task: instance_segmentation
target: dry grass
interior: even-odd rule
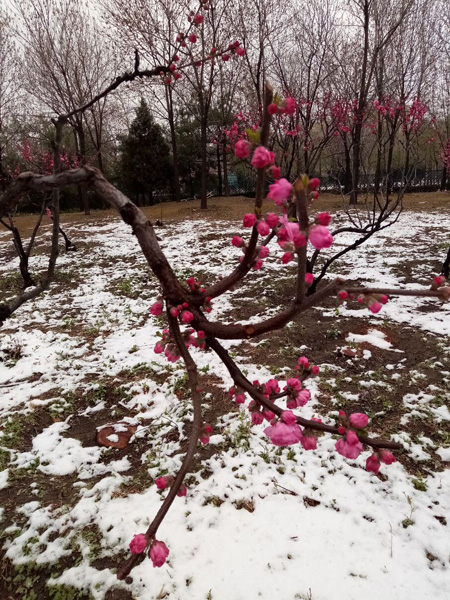
[[[144,207],[143,210],[150,220],[161,219],[166,222],[190,219],[195,219],[199,217],[217,220],[239,219],[246,213],[252,211],[253,199],[240,196],[233,197],[215,197],[208,200],[208,207],[206,211],[201,210],[199,200],[194,200],[177,203],[167,203],[149,207]],[[405,210],[425,211],[434,210],[450,210],[450,192],[430,192],[428,193],[413,193],[405,195],[404,202]],[[62,227],[65,224],[96,223],[101,220],[119,218],[116,212],[112,210],[98,210],[87,216],[81,213],[69,213],[61,215]],[[346,201],[343,197],[331,194],[323,194],[316,204],[317,210],[327,210],[332,213],[346,207]],[[15,220],[20,232],[26,237],[31,233],[36,217],[35,215],[20,215]],[[263,207],[264,211],[274,210],[273,202],[265,201]],[[50,226],[49,219],[44,216],[43,227]],[[4,228],[0,225],[0,231]]]

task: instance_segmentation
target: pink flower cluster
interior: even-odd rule
[[[167,557],[169,554],[169,550],[164,542],[154,540],[150,548],[149,557],[152,561],[154,567],[162,567],[166,561]]]
[[[296,222],[290,222],[285,214],[282,219],[282,227],[277,232],[279,246],[285,251],[285,253],[282,258],[283,265],[294,259],[296,248],[304,247],[307,243],[306,235],[300,231],[299,224]]]
[[[382,306],[388,302],[388,296],[383,294],[373,295],[368,295],[362,294],[357,297],[357,302],[361,304],[366,304],[370,312],[377,314],[381,310]],[[345,290],[340,290],[338,293],[338,298],[343,302],[349,299],[354,301],[354,295],[349,293]]]
[[[209,443],[210,439],[210,436],[213,430],[212,429],[211,425],[205,423],[203,426],[200,438],[199,437],[201,444],[205,444]]]
[[[161,341],[157,342],[154,348],[154,352],[157,354],[165,353],[164,354],[169,362],[177,362],[180,358],[178,351],[175,344],[170,341],[170,334],[169,329],[165,328],[162,333]]]
[[[244,404],[246,399],[245,393],[242,389],[234,387],[231,387],[228,393],[228,398],[231,399],[235,398],[234,399],[237,405],[238,404]]]
[[[252,166],[259,169],[265,168],[269,166],[275,162],[275,156],[273,152],[262,146],[258,146],[255,150],[251,162]]]
[[[154,540],[150,546],[149,557],[152,561],[154,567],[160,567],[164,564],[169,553],[168,549],[164,542]],[[142,554],[146,550],[148,543],[147,536],[144,534],[136,534],[133,538],[129,545],[130,550],[132,554]]]
[[[175,478],[172,476],[163,476],[156,479],[155,484],[158,490],[163,490],[171,487],[173,484]],[[187,488],[183,483],[177,493],[177,497],[185,497],[187,494]]]
[[[269,186],[269,192],[266,198],[273,200],[277,206],[284,206],[286,202],[290,197],[292,193],[292,185],[285,179],[283,178],[278,180],[273,184]]]
[[[293,115],[296,110],[297,104],[295,99],[291,97],[286,97],[283,103],[279,105],[276,103],[271,103],[268,107],[268,112],[270,115],[281,114]]]

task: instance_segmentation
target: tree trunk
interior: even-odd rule
[[[207,129],[206,116],[202,114],[201,125],[201,209],[207,209],[207,186],[208,174],[207,151]]]
[[[361,142],[362,128],[360,124],[358,123],[355,128],[353,140],[352,155],[351,183],[350,205],[356,205],[358,201],[359,173],[360,173],[360,148]]]
[[[171,86],[166,86],[166,98],[168,110],[168,118],[170,130],[171,144],[173,160],[173,182],[174,200],[178,203],[181,199],[180,178],[179,174],[178,153],[178,148],[177,144],[175,123],[173,109],[172,91]]]
[[[445,191],[446,188],[447,178],[448,175],[446,165],[443,166],[443,167],[441,179],[440,188],[441,191]]]
[[[447,280],[450,276],[450,248],[449,248],[446,260],[445,261],[442,266],[441,272]]]
[[[228,171],[227,158],[227,154],[224,146],[222,155],[223,173],[224,195],[226,197],[230,196],[229,184],[228,179]]]
[[[344,188],[344,194],[348,194],[350,192],[351,188],[352,177],[351,168],[350,151],[348,147],[346,142],[344,142],[345,163],[344,184],[343,182]]]
[[[221,164],[221,160],[219,144],[217,144],[216,147],[217,162],[218,178],[218,194],[221,198],[222,194],[222,177]]]
[[[29,272],[28,261],[28,257],[24,249],[19,231],[15,226],[12,230],[14,244],[20,261],[19,266],[22,277],[24,283],[23,287],[24,289],[35,286],[36,284]]]
[[[77,130],[79,141],[79,146],[80,158],[82,165],[86,164],[86,146],[85,133],[81,121],[78,126]],[[90,211],[88,193],[88,189],[86,183],[79,186],[80,201],[82,208],[84,211],[85,215],[89,215]]]

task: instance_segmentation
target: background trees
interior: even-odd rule
[[[173,174],[173,165],[168,144],[161,128],[155,121],[145,100],[141,99],[140,105],[136,111],[136,117],[131,124],[129,132],[121,141],[120,151],[121,151],[119,170],[119,175],[125,189],[135,200],[138,205],[153,204],[155,192],[165,192],[171,183]]]
[[[68,112],[92,98],[120,72],[133,69],[136,59],[141,68],[173,65],[173,74],[151,82],[138,80],[79,114],[69,117],[64,138],[68,151],[76,153],[80,162],[94,164],[111,176],[122,177],[121,142],[130,130],[141,96],[145,97],[155,122],[167,132],[173,172],[170,196],[174,200],[200,193],[205,208],[207,191],[228,195],[228,172],[237,177],[237,162],[229,152],[235,140],[224,135],[240,112],[253,117],[246,125],[258,127],[263,80],[268,77],[278,94],[296,99],[295,113],[276,119],[269,143],[286,178],[302,170],[329,180],[355,203],[359,190],[367,189],[384,194],[422,171],[439,170],[440,187],[446,187],[449,157],[449,49],[444,4],[427,0],[353,0],[349,5],[339,0],[311,0],[306,4],[268,0],[217,0],[196,23],[197,3],[180,1],[145,3],[134,0],[99,0],[88,6],[81,0],[26,0],[12,3],[14,10],[0,21],[0,165],[5,178],[6,166],[13,171],[25,143],[42,148],[42,152],[51,149],[52,133],[41,125],[62,112]],[[79,205],[87,212],[90,206],[85,186],[79,186]],[[245,51],[238,60],[228,46],[237,41]],[[194,69],[178,71],[180,65],[194,63]],[[29,107],[25,121],[19,98]],[[13,27],[19,42],[14,46],[11,33]],[[129,179],[117,183],[131,189]]]

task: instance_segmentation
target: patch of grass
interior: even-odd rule
[[[426,492],[427,490],[427,486],[423,479],[419,478],[412,479],[412,481],[413,486],[416,490]]]
[[[7,469],[11,459],[11,453],[8,451],[1,448],[0,449],[0,471]]]
[[[22,346],[19,340],[15,339],[11,339],[8,344],[1,349],[3,356],[3,362],[7,367],[12,368],[18,361],[23,355],[22,350]]]

